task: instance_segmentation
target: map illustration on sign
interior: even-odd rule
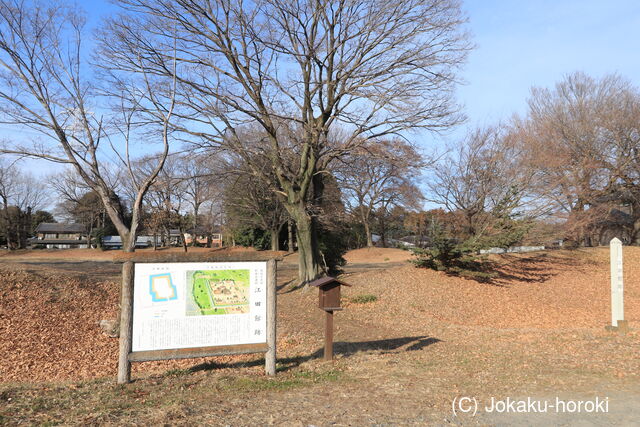
[[[187,271],[187,287],[186,316],[222,315],[227,314],[244,314],[250,311],[249,303],[250,269],[230,269],[228,270],[203,270]]]
[[[175,300],[178,298],[176,286],[173,283],[170,272],[149,276],[149,290],[153,302],[158,302]]]

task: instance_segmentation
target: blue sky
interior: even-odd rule
[[[476,47],[471,53],[462,74],[467,84],[458,89],[458,99],[465,107],[471,123],[496,120],[510,116],[514,112],[524,112],[530,86],[551,86],[565,74],[580,70],[594,76],[617,72],[640,86],[640,0],[634,0],[468,0],[461,3],[469,19],[468,27]],[[93,0],[90,8],[85,4],[91,26],[96,25],[101,17],[118,10],[106,0]]]
[[[467,83],[459,87],[457,97],[468,117],[468,122],[445,136],[417,135],[425,144],[441,151],[444,143],[461,138],[469,126],[485,125],[508,119],[514,113],[524,113],[530,86],[551,87],[567,73],[581,71],[596,77],[611,73],[619,73],[640,87],[640,0],[634,0],[548,0],[526,1],[491,0],[469,0],[461,4],[469,19],[468,28],[476,47],[470,54],[461,76]],[[90,27],[96,25],[103,16],[117,9],[105,0],[97,0],[83,6],[87,9]],[[41,173],[46,173],[51,167],[42,165]]]
[[[460,138],[469,126],[485,125],[507,119],[514,113],[524,114],[529,90],[533,86],[551,87],[566,74],[579,70],[596,77],[611,73],[618,73],[640,87],[640,0],[466,0],[461,5],[469,19],[468,28],[476,47],[470,54],[461,76],[466,83],[458,88],[457,97],[468,117],[468,121],[445,137],[444,141]],[[118,9],[106,0],[96,0],[88,11],[91,24],[96,24],[101,17]],[[435,145],[440,146],[443,140],[426,136]]]
[[[640,84],[640,1],[636,0],[540,0],[536,1],[474,0],[464,2],[463,6],[469,17],[469,26],[476,48],[471,54],[462,75],[468,84],[459,88],[458,99],[464,106],[471,126],[481,125],[508,118],[512,113],[525,113],[526,101],[531,86],[551,87],[566,74],[576,71],[581,71],[596,77],[611,73],[617,73],[629,79],[636,85]]]

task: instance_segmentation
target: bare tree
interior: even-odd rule
[[[170,244],[171,229],[177,229],[180,235],[179,242],[187,252],[185,233],[188,224],[185,216],[187,201],[186,192],[187,182],[181,174],[181,158],[175,154],[168,157],[163,168],[145,195],[144,203],[147,216],[146,225],[150,226],[154,234],[160,231],[162,244]],[[134,173],[148,174],[155,166],[157,156],[147,156],[136,163]]]
[[[15,247],[12,241],[10,210],[9,211],[12,196],[18,180],[18,173],[14,166],[8,162],[2,162],[0,165],[0,200],[2,203],[3,232],[6,240],[7,249],[11,250]]]
[[[535,203],[529,197],[531,171],[521,167],[521,151],[519,146],[503,126],[494,126],[472,130],[466,138],[455,146],[453,151],[431,166],[432,175],[428,183],[429,193],[428,200],[443,206],[450,212],[460,212],[464,218],[466,237],[478,240],[487,235],[495,221],[502,217],[509,216],[517,209],[527,211],[527,203]],[[528,212],[532,217],[540,214],[533,207]]]
[[[423,195],[414,183],[418,176],[423,165],[422,157],[411,145],[404,141],[397,140],[371,141],[341,159],[334,168],[341,188],[346,197],[348,207],[363,225],[368,248],[373,246],[371,227],[372,215],[376,210],[381,215],[394,206],[402,206],[416,209]]]
[[[104,32],[110,36],[103,45],[103,56],[110,59],[112,69],[131,70],[137,67],[137,57],[148,58],[148,73],[167,76],[172,74],[172,59],[167,53],[176,50],[179,63],[189,64],[176,72],[181,96],[175,114],[181,118],[179,130],[204,146],[223,147],[240,155],[258,179],[267,180],[260,166],[251,162],[253,147],[245,145],[241,131],[247,124],[258,125],[264,132],[261,148],[270,160],[270,172],[276,176],[278,185],[274,189],[295,221],[298,235],[300,280],[304,283],[314,279],[321,273],[314,206],[321,204],[324,173],[332,160],[349,152],[367,139],[400,134],[409,129],[444,130],[462,119],[452,100],[455,74],[470,47],[466,34],[460,30],[464,20],[457,0],[333,0],[292,2],[281,0],[246,2],[231,0],[194,2],[185,0],[118,0],[119,4],[130,13],[112,20]],[[329,142],[340,131],[339,145]]]
[[[2,148],[3,152],[69,165],[85,184],[99,195],[109,216],[121,236],[125,252],[134,250],[143,197],[161,169],[169,149],[169,124],[174,104],[172,96],[162,99],[156,93],[175,93],[175,85],[167,84],[167,80],[147,75],[143,58],[136,58],[136,70],[140,72],[135,79],[113,74],[107,85],[118,98],[118,120],[101,109],[101,104],[106,102],[84,59],[85,51],[82,41],[85,22],[81,14],[74,8],[56,3],[51,4],[40,1],[2,0],[0,4],[0,66],[3,71],[0,75],[0,120],[20,130],[29,129],[38,133],[41,139],[12,141],[5,141]],[[148,176],[134,176],[131,165],[132,141],[135,131],[142,125],[154,125],[157,130],[152,139],[161,139],[161,154],[155,167]],[[125,218],[125,209],[115,191],[110,171],[116,168],[106,159],[114,154],[136,185],[137,192],[131,206],[132,218],[130,224]],[[163,80],[165,91],[155,91]]]
[[[1,232],[6,239],[7,249],[21,249],[27,247],[27,240],[31,227],[31,213],[44,207],[49,199],[44,183],[31,175],[20,172],[16,163],[0,160],[0,206],[2,214],[0,218]]]
[[[612,211],[621,209],[630,211],[624,215],[631,215],[631,240],[638,241],[640,229],[640,156],[640,92],[626,80],[613,74],[597,80],[582,73],[574,73],[563,78],[553,89],[533,88],[529,102],[529,110],[526,118],[518,121],[516,129],[525,154],[525,166],[533,171],[536,197],[546,202],[558,216],[568,220],[569,236],[590,245],[601,224],[610,223]]]
[[[228,175],[224,197],[228,222],[237,225],[254,226],[270,233],[271,245],[271,251],[280,251],[279,237],[282,227],[287,223],[289,216],[281,200],[272,190],[273,183],[277,180],[273,175],[269,181],[255,180],[254,176],[247,169],[247,165],[238,159],[234,173]],[[266,163],[264,169],[268,169]]]
[[[84,182],[81,177],[76,174],[72,169],[68,169],[62,172],[54,174],[48,177],[48,185],[56,194],[61,200],[76,203],[88,192],[92,190]]]
[[[56,212],[65,219],[84,224],[88,230],[88,238],[89,248],[93,247],[94,228],[103,228],[105,225],[106,210],[99,195],[86,185],[82,179],[70,169],[67,170],[50,176],[48,180],[48,185],[56,194],[59,201],[56,206]],[[98,241],[95,247],[100,247],[102,242]]]
[[[207,238],[207,247],[211,247],[214,233],[224,236],[222,224],[225,215],[222,191],[215,193],[212,199],[203,204],[199,221],[200,227],[205,231]]]
[[[204,218],[200,218],[203,212],[210,212],[212,207],[217,203],[221,203],[223,183],[226,173],[224,160],[210,155],[194,155],[190,153],[180,156],[179,161],[179,174],[184,184],[183,189],[185,201],[191,208],[191,213],[192,223],[190,224],[191,232],[194,236],[192,243],[194,246],[197,242],[195,235],[198,233],[204,231],[209,235],[213,232]]]

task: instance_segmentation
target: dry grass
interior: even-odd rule
[[[123,253],[121,250],[78,249],[34,249],[32,250],[0,251],[0,260],[29,261],[45,260],[74,261],[113,261],[115,257]],[[219,249],[214,249],[202,247],[188,247],[188,252],[192,253],[221,252],[229,252],[233,253],[242,252],[255,252],[255,249],[249,248],[239,247]],[[182,247],[157,248],[157,253],[181,253],[185,251]],[[137,249],[138,254],[150,254],[154,252],[153,248]]]
[[[87,283],[75,276],[44,274],[35,279],[23,272],[3,267],[1,275],[0,354],[0,421],[121,424],[133,422],[142,424],[169,423],[253,425],[260,424],[416,424],[442,422],[454,395],[521,395],[552,390],[599,392],[617,387],[639,390],[640,355],[640,248],[625,248],[625,309],[632,331],[625,336],[603,330],[609,318],[608,251],[600,249],[494,256],[499,275],[491,285],[405,265],[386,268],[384,259],[408,254],[397,250],[361,250],[347,255],[351,265],[379,263],[366,271],[348,274],[346,280],[354,286],[343,291],[344,310],[335,315],[336,363],[322,363],[322,312],[317,307],[316,291],[281,291],[278,302],[278,380],[264,378],[261,357],[256,355],[136,364],[134,370],[135,383],[125,387],[114,386],[117,341],[103,336],[96,324],[100,318],[113,317],[117,310],[117,284],[110,282]],[[377,299],[366,304],[349,302],[359,295],[376,295]],[[296,270],[289,268],[278,279],[284,284]],[[17,382],[47,381],[37,385]]]
[[[546,252],[530,254],[510,254],[494,256],[493,260],[497,265],[498,277],[489,284],[410,266],[364,273],[349,276],[348,282],[355,286],[345,291],[351,293],[369,292],[379,296],[379,303],[396,309],[408,319],[431,318],[452,324],[501,328],[542,328],[546,329],[587,328],[601,328],[610,321],[610,291],[608,250],[604,249]],[[633,325],[640,320],[640,272],[633,266],[640,266],[640,248],[630,247],[625,250],[625,316]]]
[[[391,248],[383,248],[374,247],[370,248],[364,248],[350,251],[345,256],[346,261],[351,264],[360,263],[373,263],[396,262],[400,262],[407,261],[412,258],[412,254],[410,251]]]

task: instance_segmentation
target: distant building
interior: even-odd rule
[[[424,236],[411,235],[409,236],[405,236],[398,239],[389,239],[389,243],[397,247],[404,248],[412,248],[419,247],[423,248],[431,246],[431,241],[428,237]]]
[[[187,244],[190,245],[193,243],[194,239],[198,244],[202,246],[206,246],[210,244],[210,247],[215,248],[222,247],[222,235],[219,231],[212,233],[208,230],[201,227],[196,227],[198,228],[188,230],[185,234],[185,239]]]
[[[35,232],[36,236],[28,241],[32,247],[45,247],[48,249],[88,248],[88,234],[86,225],[75,223],[42,223],[37,226]]]
[[[122,241],[120,236],[104,236],[102,239],[102,246],[106,249],[122,249]],[[153,246],[153,236],[137,236],[136,241],[135,248],[147,248]]]
[[[167,241],[165,236],[159,234],[155,236],[156,244],[157,247],[167,244],[170,246],[182,246],[182,235],[178,229],[170,229]],[[222,235],[218,233],[214,233],[209,235],[203,234],[196,234],[197,242],[203,246],[207,244],[209,237],[211,240],[211,248],[222,247]],[[104,236],[102,239],[102,246],[106,249],[122,249],[122,241],[120,236]],[[154,247],[154,236],[150,235],[139,235],[136,239],[136,249]],[[186,232],[184,236],[187,244],[190,245],[193,239],[192,234]],[[145,233],[150,232],[146,229]]]
[[[178,246],[182,245],[182,242],[183,236],[179,229],[169,229],[168,242],[170,246]]]

